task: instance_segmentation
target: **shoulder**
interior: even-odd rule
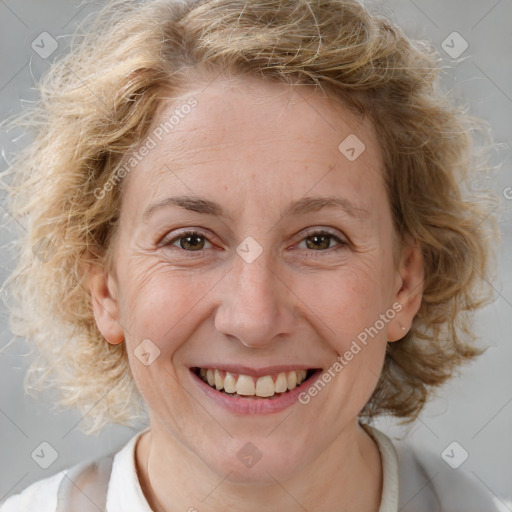
[[[39,512],[55,512],[57,504],[57,494],[58,488],[65,474],[64,470],[52,476],[41,480],[32,484],[18,494],[10,496],[7,500],[0,504],[0,512],[27,512],[35,510]]]
[[[383,464],[383,505],[380,511],[421,512],[482,512],[499,512],[508,510],[473,473],[462,468],[462,463],[449,465],[441,454],[437,454],[412,445],[409,441],[398,439],[392,439],[376,428],[365,425],[366,429],[378,444]],[[448,456],[458,456],[452,450]]]
[[[11,496],[0,505],[0,512],[53,512],[67,510],[69,504],[73,504],[74,509],[89,510],[93,504],[92,510],[104,510],[106,501],[110,498],[110,509],[107,505],[107,511],[131,510],[133,503],[127,496],[128,505],[124,507],[118,506],[121,498],[125,499],[127,478],[129,478],[131,490],[138,485],[134,461],[134,448],[137,440],[147,429],[136,434],[118,451],[90,460],[79,463],[52,476],[35,482],[18,494]],[[135,510],[146,510],[140,507]]]
[[[112,464],[115,454],[110,454],[95,459],[79,463],[51,477],[35,482],[20,493],[10,497],[0,506],[0,512],[26,512],[36,510],[40,512],[60,512],[70,510],[103,510],[109,485]]]
[[[461,510],[468,512],[497,512],[501,510],[498,499],[473,475],[460,466],[453,468],[438,454],[413,446],[409,442],[401,440],[392,440],[397,456],[399,488],[399,511],[404,512],[436,511],[449,512],[457,512]]]

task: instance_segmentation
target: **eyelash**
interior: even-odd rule
[[[329,252],[345,249],[349,243],[342,239],[332,232],[324,229],[308,233],[300,240],[301,242],[308,238],[312,238],[314,236],[328,236],[332,238],[338,243],[339,247],[330,247],[326,249],[316,251],[311,249],[309,252]],[[183,232],[171,239],[164,240],[161,245],[165,247],[172,247],[174,242],[176,242],[188,236],[198,235],[208,241],[206,234],[199,230],[189,230]],[[180,247],[174,247],[174,248],[186,253],[197,253],[201,254],[205,249],[194,251],[187,250]]]

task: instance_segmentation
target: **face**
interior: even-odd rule
[[[92,285],[96,322],[109,343],[126,342],[131,371],[149,409],[152,429],[162,443],[179,446],[210,469],[235,481],[266,480],[269,473],[279,480],[321,459],[339,438],[349,439],[357,427],[357,416],[373,392],[382,368],[387,342],[403,338],[419,306],[418,285],[421,279],[417,248],[404,248],[394,262],[392,217],[384,183],[379,144],[370,122],[318,92],[243,78],[230,82],[220,78],[203,89],[191,90],[177,100],[163,104],[148,133],[156,143],[126,177],[123,186],[119,228],[112,273],[100,273]],[[179,114],[167,134],[161,128],[177,110]]]

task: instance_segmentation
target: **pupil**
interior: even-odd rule
[[[307,239],[306,245],[308,245],[308,248],[318,249],[319,248],[329,248],[329,241],[330,235],[315,235]],[[313,245],[309,244],[310,239],[314,240]],[[317,245],[320,240],[320,242],[321,246]]]
[[[182,240],[181,247],[184,249],[190,248],[195,249],[193,248],[198,248],[197,244],[201,244],[201,241],[202,237],[197,235],[186,235]],[[200,250],[203,246],[199,247]],[[182,241],[185,240],[185,242]],[[189,247],[186,246],[188,245]]]

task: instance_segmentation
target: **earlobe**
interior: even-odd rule
[[[124,331],[120,323],[120,313],[117,289],[114,280],[110,274],[102,267],[98,265],[88,267],[86,280],[91,296],[93,312],[97,326],[104,337],[110,344],[119,344],[123,342],[124,338]]]
[[[401,305],[400,311],[388,326],[388,341],[396,341],[404,337],[409,330],[415,316],[421,305],[423,293],[424,275],[424,263],[421,248],[418,243],[407,235],[402,252],[401,259],[397,272],[395,301]]]

